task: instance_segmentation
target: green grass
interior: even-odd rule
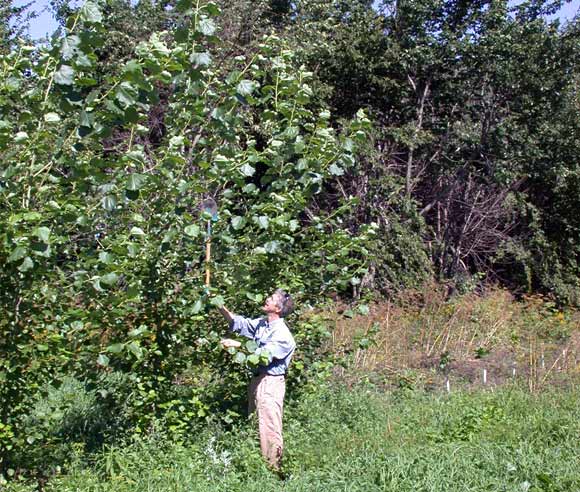
[[[81,452],[74,463],[46,483],[45,491],[114,492],[277,491],[398,491],[514,491],[579,492],[580,485],[580,388],[571,388],[534,395],[515,387],[507,387],[495,392],[459,393],[448,395],[408,392],[382,393],[372,387],[325,387],[287,408],[285,426],[286,448],[285,463],[286,481],[281,481],[266,469],[260,457],[254,425],[251,421],[232,430],[213,428],[190,436],[184,444],[169,443],[161,436],[151,436],[122,447],[107,449],[88,460]],[[11,492],[33,491],[35,486],[12,482],[6,489]]]

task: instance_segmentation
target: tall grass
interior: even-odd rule
[[[428,285],[420,291],[409,292],[395,301],[371,305],[369,315],[352,313],[351,317],[334,316],[335,327],[328,347],[331,352],[344,354],[350,351],[351,363],[348,369],[339,371],[339,375],[351,380],[366,374],[381,375],[390,382],[417,383],[442,386],[443,377],[450,375],[462,383],[481,383],[483,369],[487,370],[488,382],[495,385],[511,380],[514,375],[525,381],[529,388],[534,391],[559,381],[580,376],[580,314],[576,311],[562,311],[549,301],[537,296],[524,299],[517,303],[506,290],[492,289],[484,295],[468,294],[448,300],[442,286]],[[373,340],[370,346],[362,345],[360,340]]]
[[[152,435],[138,440],[125,447],[106,449],[87,463],[81,455],[69,468],[45,483],[45,491],[112,492],[278,491],[421,491],[492,490],[577,492],[580,488],[580,408],[577,404],[580,388],[573,386],[563,390],[530,394],[525,388],[507,386],[498,391],[460,392],[450,395],[404,390],[384,394],[368,384],[352,388],[325,386],[287,408],[285,428],[286,443],[285,468],[286,479],[282,481],[265,467],[260,456],[253,421],[229,430],[211,426],[180,444],[169,443],[160,435]],[[6,490],[20,492],[35,490],[32,485],[11,483]]]

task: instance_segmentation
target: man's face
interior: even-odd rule
[[[279,315],[281,311],[280,307],[279,306],[279,299],[278,294],[274,293],[265,300],[265,303],[262,309],[265,313],[274,313]]]

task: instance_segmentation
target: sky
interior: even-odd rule
[[[46,37],[53,33],[57,26],[56,21],[50,12],[49,7],[49,0],[34,0],[31,9],[39,13],[38,17],[32,20],[30,24],[29,33],[33,39],[37,39]],[[563,21],[570,20],[577,14],[580,13],[580,0],[573,0],[568,3],[555,15],[551,18],[559,18]],[[30,0],[15,0],[14,5],[18,6],[26,4]]]

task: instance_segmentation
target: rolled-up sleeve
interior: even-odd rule
[[[260,318],[252,320],[239,315],[235,315],[232,320],[230,324],[230,328],[233,332],[245,337],[253,339],[258,325],[260,321]]]

